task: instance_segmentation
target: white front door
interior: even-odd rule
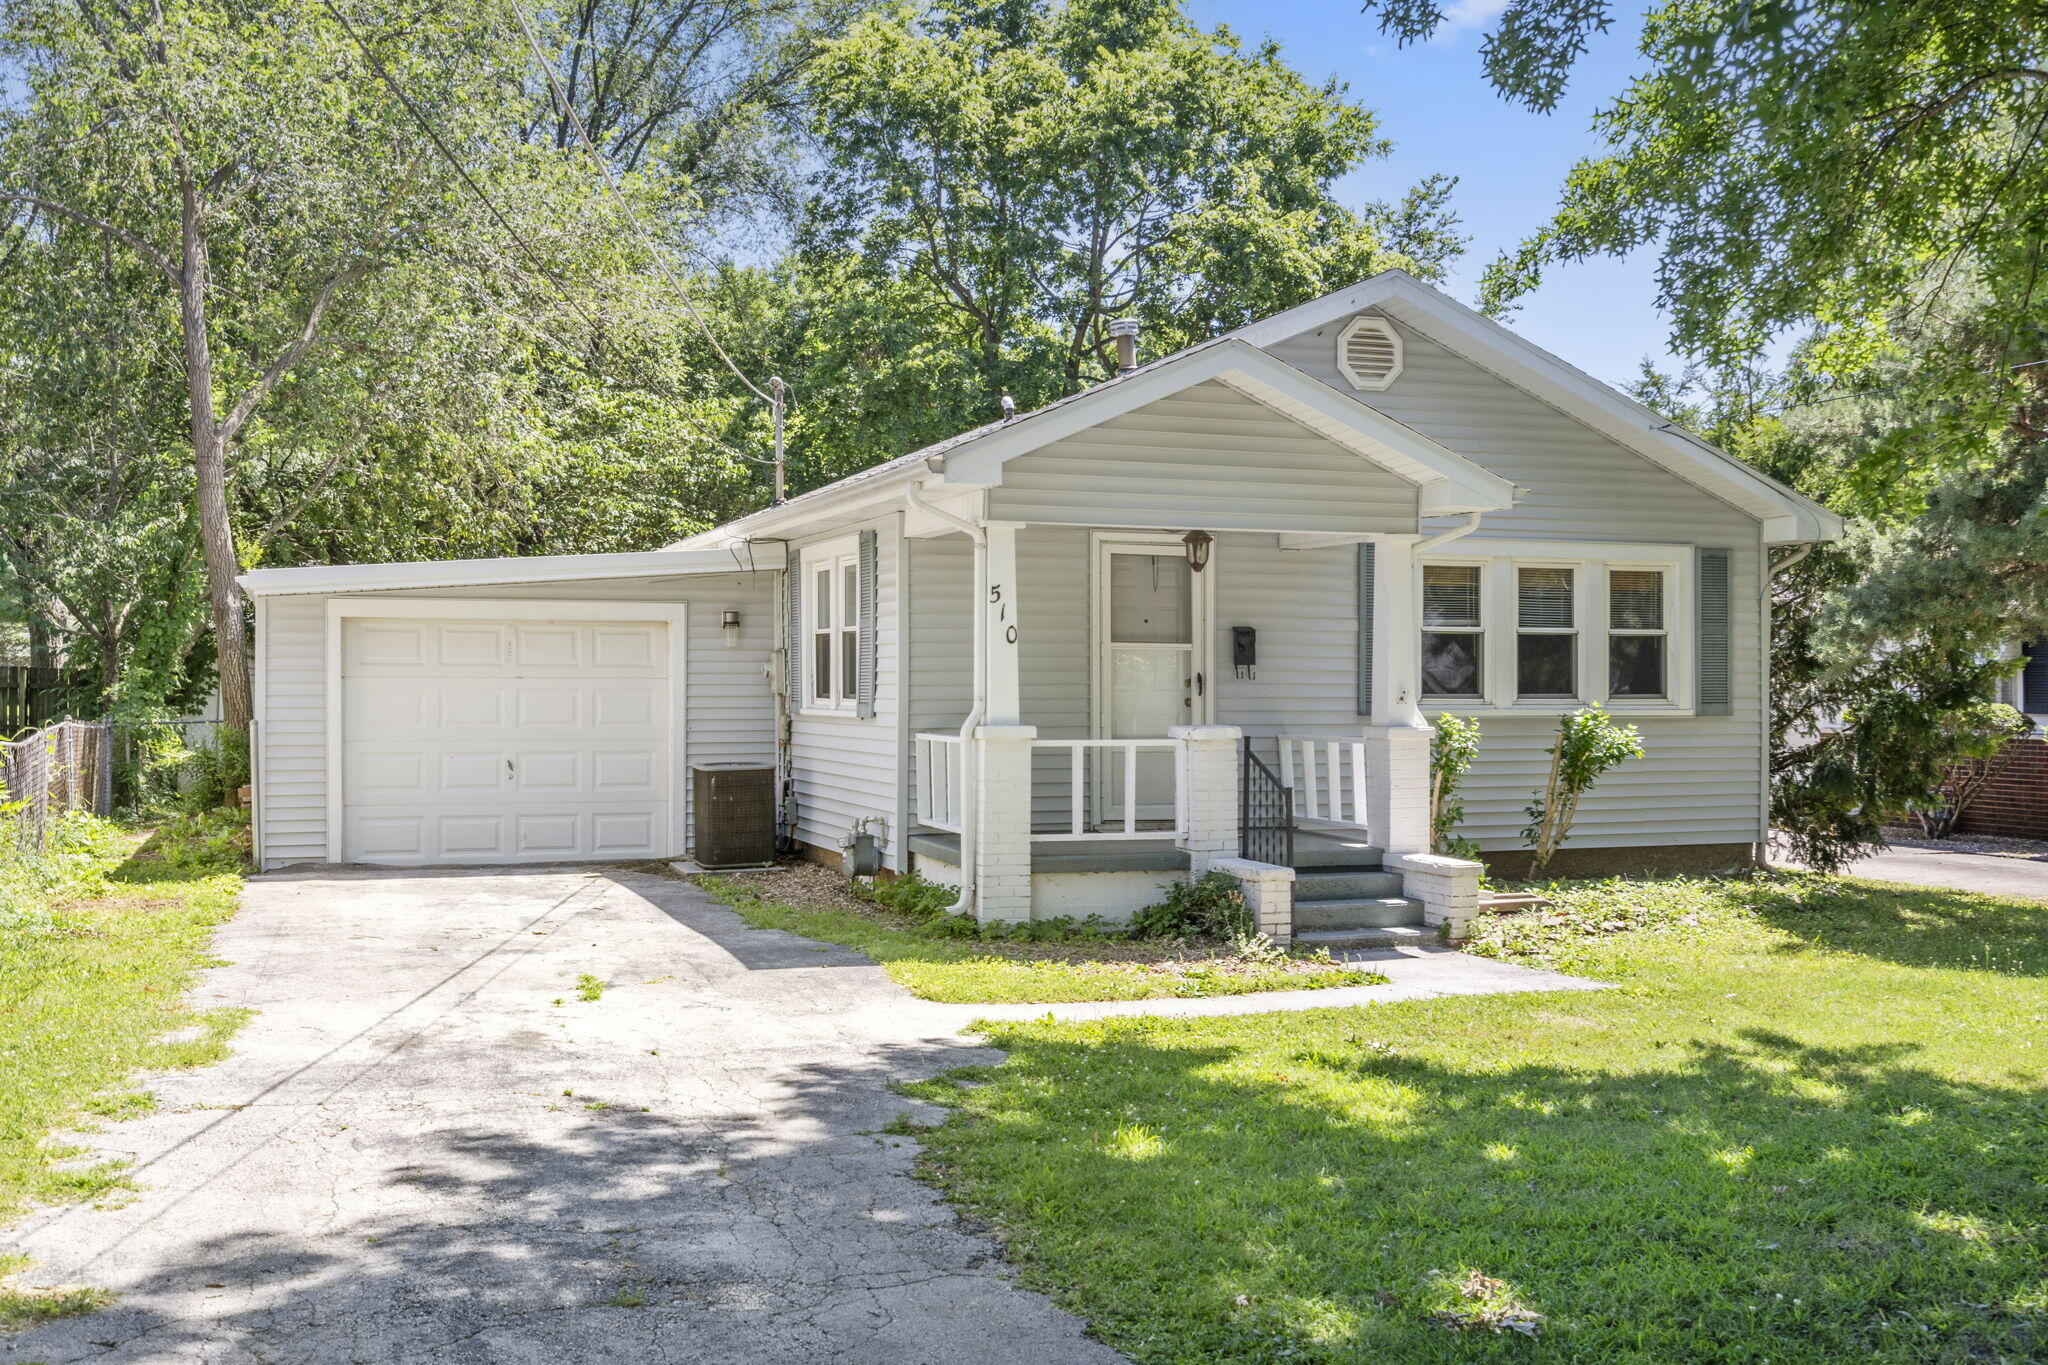
[[[666,622],[346,617],[340,633],[342,848],[344,860],[388,864],[516,863],[576,859],[648,858],[676,853],[671,817],[672,677],[671,626]]]
[[[1195,574],[1180,543],[1103,541],[1097,574],[1101,585],[1098,733],[1105,738],[1164,738],[1171,726],[1202,723],[1209,711],[1204,644],[1208,638],[1208,580],[1214,569]],[[1173,752],[1161,749],[1141,751],[1137,759],[1136,816],[1148,822],[1173,818]],[[1097,789],[1106,797],[1100,819],[1121,819],[1126,799],[1122,756],[1111,753],[1098,771]]]

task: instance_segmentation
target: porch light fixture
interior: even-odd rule
[[[726,647],[731,648],[737,647],[740,638],[741,614],[738,609],[724,609],[722,615],[722,626]]]
[[[1192,570],[1198,573],[1202,571],[1208,562],[1214,538],[1211,534],[1200,530],[1189,531],[1182,539],[1187,548],[1187,559]]]

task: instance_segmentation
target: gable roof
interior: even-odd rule
[[[1216,378],[1419,486],[1423,516],[1507,507],[1517,493],[1512,484],[1422,433],[1271,355],[1265,347],[1369,308],[1385,314],[1659,466],[1759,519],[1771,544],[1836,539],[1844,528],[1839,516],[1402,270],[1390,271],[1158,359],[1017,417],[975,427],[666,547],[694,549],[776,534],[843,509],[893,495],[905,485],[940,475],[945,486],[984,487],[997,483],[1001,463],[1197,383]]]
[[[1430,516],[1509,507],[1519,492],[1512,483],[1409,426],[1328,385],[1232,334],[1203,341],[1019,416],[966,431],[685,540],[670,548],[693,548],[772,533],[826,513],[836,505],[892,495],[903,484],[938,476],[943,488],[994,487],[1005,462],[1211,379],[1221,382],[1418,487],[1423,515]]]
[[[1844,530],[1841,517],[1658,413],[1402,270],[1391,270],[1226,334],[1262,348],[1339,320],[1363,309],[1372,309],[1408,327],[1673,474],[1760,519],[1768,543],[1783,543],[1838,539]]]

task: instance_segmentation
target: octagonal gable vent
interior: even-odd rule
[[[1369,316],[1360,316],[1352,320],[1340,333],[1337,340],[1337,366],[1354,388],[1362,390],[1386,390],[1403,370],[1403,351],[1400,336],[1385,319]]]

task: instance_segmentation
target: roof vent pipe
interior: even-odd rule
[[[1140,325],[1136,318],[1118,318],[1109,324],[1109,333],[1115,342],[1119,377],[1131,373],[1138,367],[1138,340]]]

